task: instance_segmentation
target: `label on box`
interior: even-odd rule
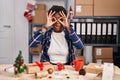
[[[103,72],[102,76],[102,80],[109,80],[107,79],[112,80],[113,80],[113,72],[114,74],[113,67],[113,63],[104,63]]]
[[[80,14],[82,6],[78,5],[80,6],[76,6],[76,12],[79,12]]]
[[[96,55],[102,55],[102,49],[97,49],[96,51]]]

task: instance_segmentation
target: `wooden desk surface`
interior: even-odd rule
[[[46,77],[41,79],[39,78],[36,79],[34,75],[35,74],[26,74],[26,72],[23,73],[21,77],[15,77],[13,73],[13,72],[4,71],[4,69],[9,67],[12,68],[11,66],[13,65],[8,65],[4,64],[6,65],[2,64],[4,65],[0,65],[0,80],[100,80],[102,79],[98,77],[94,77],[97,75],[95,74],[91,74],[87,73],[85,77],[84,75],[84,77],[79,75],[77,71],[76,72],[72,66],[65,66],[65,70],[61,71],[53,71],[55,72],[51,75],[49,75]],[[120,74],[116,74],[115,72],[114,79],[115,80],[119,80],[120,78]],[[59,72],[59,76],[56,77],[56,79],[54,74],[57,73],[58,74]],[[52,78],[51,79],[47,77],[52,76]],[[67,77],[68,76],[71,78],[67,79]],[[120,72],[120,69],[118,68],[115,70],[118,70],[119,69]],[[68,74],[66,77],[65,74]]]

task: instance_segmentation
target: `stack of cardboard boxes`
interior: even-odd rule
[[[101,63],[108,62],[112,63],[113,61],[113,48],[111,47],[94,47],[93,50],[93,61],[97,63]]]
[[[120,1],[120,0],[75,0],[75,16],[120,16],[120,5],[119,7],[120,3],[119,5]]]

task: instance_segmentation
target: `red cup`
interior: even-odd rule
[[[84,61],[85,60],[79,59],[75,60],[73,62],[73,67],[74,67],[76,71],[78,71],[82,69],[83,69]]]

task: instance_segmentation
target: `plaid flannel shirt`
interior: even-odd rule
[[[39,61],[43,62],[50,61],[49,57],[47,52],[50,46],[51,38],[51,34],[53,30],[53,28],[49,29],[46,33],[43,34],[41,30],[36,31],[34,34],[34,35],[30,41],[30,45],[29,43],[30,47],[36,47],[41,44],[42,46],[42,53],[41,60]],[[75,58],[74,50],[73,46],[74,46],[78,49],[82,49],[84,46],[81,40],[77,35],[73,29],[72,28],[71,26],[70,28],[70,33],[68,33],[66,29],[64,29],[65,37],[65,38],[68,44],[69,52],[68,58],[67,61],[68,59],[68,64],[70,64]]]

